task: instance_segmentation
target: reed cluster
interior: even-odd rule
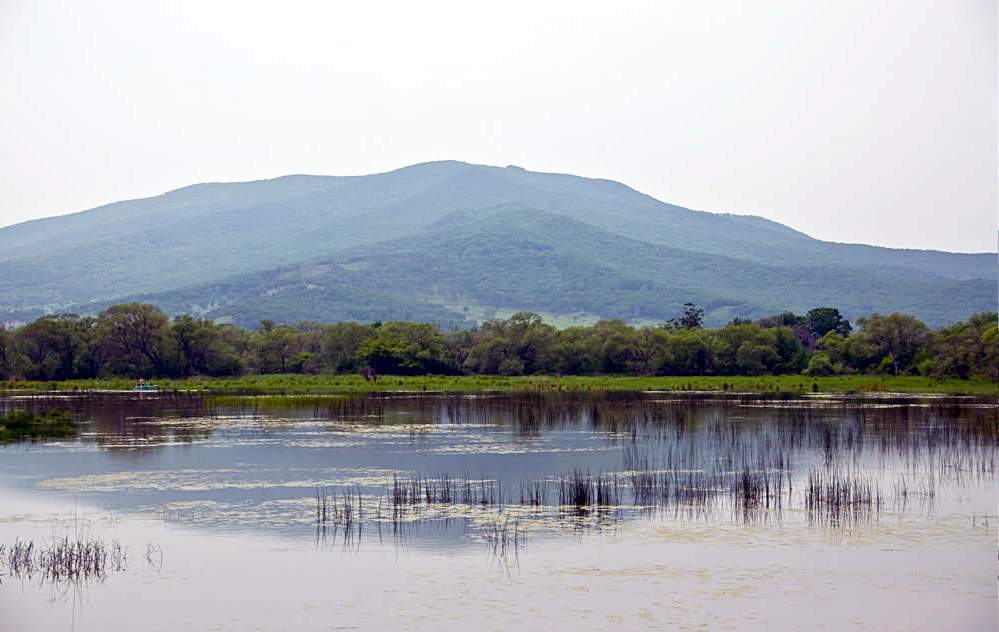
[[[39,546],[32,541],[17,540],[11,545],[0,546],[0,559],[14,577],[31,579],[36,576],[52,582],[75,581],[96,579],[104,581],[110,574],[126,570],[127,549],[117,540],[106,541],[99,538],[79,537],[71,538],[67,536]]]

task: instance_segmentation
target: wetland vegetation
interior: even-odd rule
[[[71,414],[55,407],[40,414],[22,411],[14,411],[5,416],[0,416],[0,443],[24,440],[37,440],[69,437],[75,434],[76,428]]]
[[[55,583],[106,579],[109,575],[127,570],[127,549],[117,540],[106,541],[102,538],[90,536],[65,537],[39,543],[18,540],[9,545],[0,545],[0,569],[6,568],[14,578],[31,580],[37,576],[40,580]]]

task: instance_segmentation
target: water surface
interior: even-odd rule
[[[0,567],[0,629],[382,629],[504,629],[546,626],[553,629],[857,629],[884,630],[994,629],[996,622],[996,408],[994,402],[972,398],[906,396],[773,398],[750,395],[685,395],[672,393],[416,395],[408,394],[284,398],[111,394],[0,396],[0,410],[68,408],[82,420],[78,438],[0,447],[0,544],[79,535],[123,542],[129,549],[127,568],[96,578],[61,582]]]

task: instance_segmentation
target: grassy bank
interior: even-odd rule
[[[161,390],[209,391],[215,393],[250,394],[314,394],[383,391],[448,391],[452,392],[530,390],[639,390],[773,392],[882,392],[999,395],[999,386],[994,382],[956,379],[938,380],[921,377],[857,376],[839,376],[816,378],[799,375],[736,377],[701,376],[697,377],[543,376],[508,377],[494,376],[383,376],[376,382],[367,382],[357,375],[302,375],[283,374],[245,376],[229,378],[156,379]],[[102,379],[47,382],[0,382],[0,390],[36,391],[109,390],[131,390],[134,382],[128,379]]]

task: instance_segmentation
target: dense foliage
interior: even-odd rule
[[[15,330],[0,329],[0,379],[58,380],[112,376],[147,377],[228,376],[250,374],[294,373],[441,374],[519,375],[540,374],[587,375],[738,375],[793,374],[825,375],[858,373],[999,379],[999,337],[996,313],[976,314],[966,321],[935,330],[905,314],[875,315],[857,321],[856,329],[834,308],[816,308],[801,316],[788,312],[753,321],[736,320],[721,328],[703,329],[701,309],[688,303],[680,317],[658,326],[634,327],[621,320],[602,320],[593,325],[556,329],[534,313],[524,312],[471,329],[441,330],[437,325],[402,321],[366,324],[347,322],[326,325],[310,321],[285,326],[264,320],[254,331],[185,316],[171,320],[156,306],[135,303],[111,306],[94,318],[65,314],[46,316]]]

